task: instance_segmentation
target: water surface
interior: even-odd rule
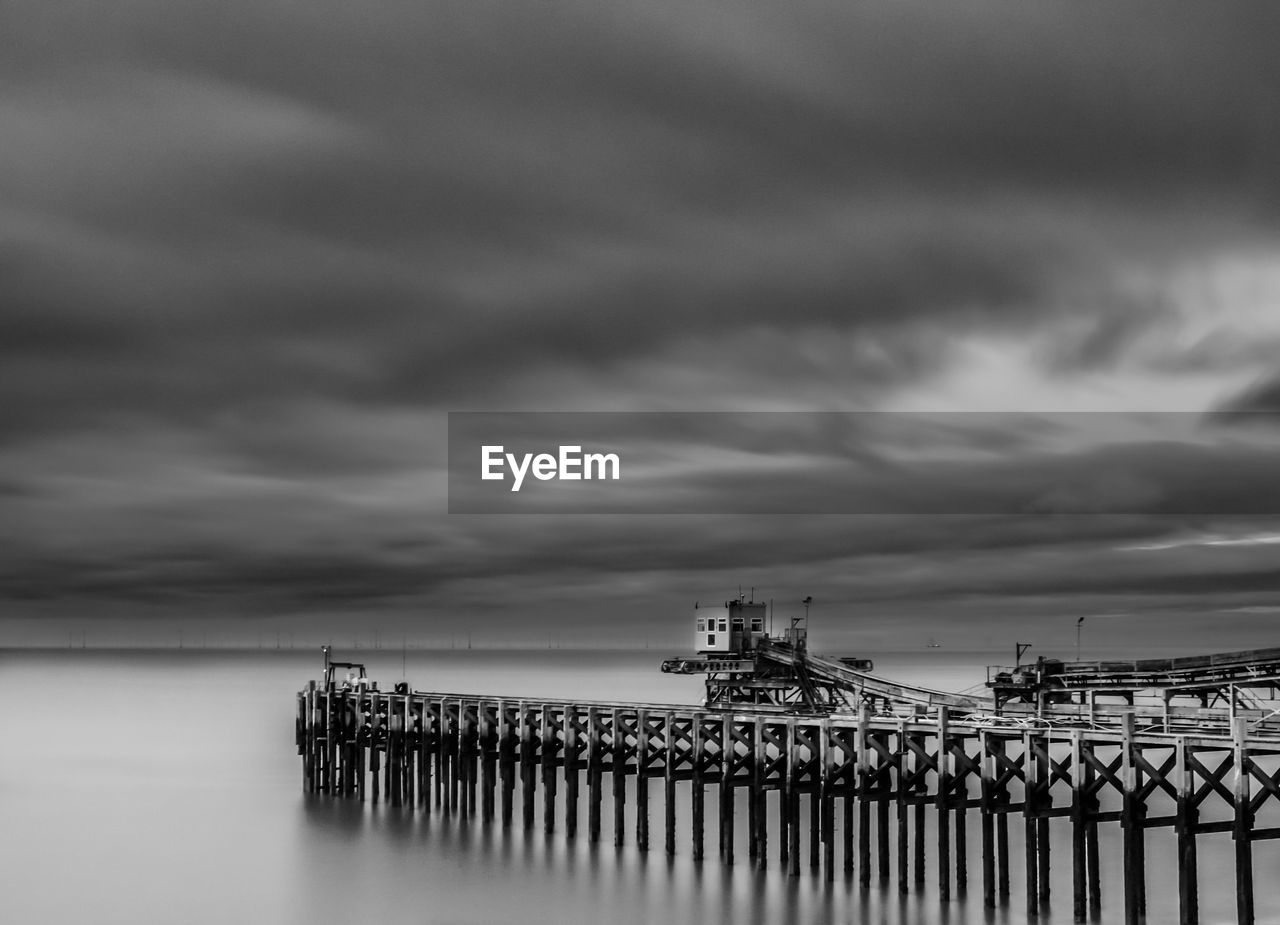
[[[740,808],[738,864],[728,868],[715,858],[716,833],[707,831],[708,861],[695,865],[685,840],[672,860],[661,849],[661,802],[650,805],[657,850],[643,856],[632,847],[613,848],[609,806],[600,845],[541,832],[532,832],[304,794],[293,738],[294,692],[319,671],[319,654],[308,651],[0,651],[0,679],[13,696],[0,721],[4,759],[0,766],[0,866],[5,880],[2,921],[102,923],[371,922],[378,925],[531,922],[683,925],[687,923],[1023,923],[1018,823],[1011,825],[1014,891],[1007,906],[988,914],[981,906],[978,816],[970,815],[970,891],[946,904],[938,902],[932,869],[924,892],[900,897],[894,884],[864,890],[840,876],[833,885],[810,873],[792,879],[776,870],[777,833],[771,832],[769,871],[746,867],[745,810]],[[338,654],[366,660],[385,689],[405,676],[418,689],[521,696],[693,703],[701,696],[697,678],[661,675],[658,651],[367,651]],[[876,654],[877,673],[955,691],[979,682],[993,654],[929,650]],[[1231,842],[1226,835],[1200,838],[1203,922],[1234,921]],[[1150,922],[1176,921],[1176,861],[1169,831],[1148,835]],[[1055,824],[1053,897],[1041,922],[1071,922],[1069,827]],[[1259,922],[1280,922],[1276,842],[1255,844]],[[1120,919],[1120,843],[1116,827],[1103,826],[1105,923]]]

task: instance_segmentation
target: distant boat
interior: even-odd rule
[[[932,637],[931,637],[927,647],[932,648],[939,648],[942,646]]]

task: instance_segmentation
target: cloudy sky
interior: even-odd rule
[[[5,643],[170,640],[183,628],[238,642],[283,630],[301,639],[380,632],[438,643],[463,630],[488,644],[568,639],[668,645],[685,639],[691,604],[754,587],[784,603],[814,596],[816,631],[844,648],[937,638],[1001,644],[1015,633],[1065,645],[1083,615],[1096,643],[1239,647],[1280,643],[1280,546],[1274,426],[1220,412],[1280,409],[1280,11],[1274,4],[1215,4],[607,2],[346,3],[185,0],[55,4],[10,0],[0,14],[0,624]],[[661,488],[700,513],[450,515],[447,508],[447,412],[482,411],[1015,412],[986,419],[975,454],[883,453],[789,415],[722,443],[669,430],[651,436],[671,460]],[[900,497],[999,488],[1041,472],[1032,506],[939,504],[938,515],[886,505],[873,516],[815,512],[831,473],[871,465]],[[1076,411],[1124,413],[1120,436],[1065,439],[1062,422]],[[709,489],[749,491],[770,514],[743,514],[732,500],[697,505]],[[1133,424],[1135,412],[1178,412],[1172,430]]]

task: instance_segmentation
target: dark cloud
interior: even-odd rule
[[[1232,396],[1220,404],[1216,410],[1215,419],[1219,421],[1232,420],[1239,422],[1252,421],[1273,425],[1280,422],[1280,373],[1274,373],[1257,381],[1238,394]]]
[[[1276,333],[1255,330],[1271,289],[1197,288],[1188,278],[1272,274],[1280,146],[1274,4],[1237,4],[1230,17],[1203,5],[837,4],[622,3],[291,5],[205,1],[44,4],[8,3],[0,40],[0,539],[10,554],[0,592],[10,602],[142,601],[175,609],[212,600],[240,610],[396,607],[435,597],[447,602],[554,600],[610,584],[682,594],[766,571],[852,599],[983,593],[1083,595],[1050,578],[1118,543],[1140,543],[1222,511],[1257,511],[1271,503],[1268,448],[1209,428],[1196,441],[1037,449],[1054,433],[995,426],[930,436],[911,464],[837,423],[732,434],[731,446],[759,458],[794,454],[790,470],[685,474],[679,488],[699,498],[768,497],[777,509],[850,489],[849,469],[878,500],[937,498],[937,510],[972,510],[973,499],[1021,499],[1045,517],[902,519],[457,519],[443,514],[446,409],[869,409],[976,395],[1071,405],[1084,380],[1139,407],[1175,378],[1202,376],[1225,412],[1275,407],[1275,381],[1239,388],[1270,369]],[[707,454],[730,434],[666,433],[672,456]],[[1125,575],[1087,587],[1089,596],[1121,595],[1150,576],[1128,558]],[[1229,591],[1223,568],[1178,586],[1189,596]],[[864,565],[883,576],[878,587],[828,576]],[[1089,519],[1055,515],[1121,507],[1145,516]],[[1030,568],[1041,553],[1053,563],[1021,584],[999,570]],[[1003,365],[1024,354],[1039,393]]]

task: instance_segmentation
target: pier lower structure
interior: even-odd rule
[[[978,889],[987,908],[1006,904],[1019,877],[1028,915],[1037,917],[1049,902],[1051,861],[1069,834],[1070,904],[1076,922],[1095,919],[1102,906],[1099,828],[1118,825],[1123,846],[1123,921],[1146,920],[1147,832],[1166,829],[1176,838],[1179,922],[1200,922],[1197,846],[1205,836],[1233,842],[1235,905],[1239,923],[1254,922],[1253,845],[1280,836],[1270,817],[1280,812],[1280,739],[1253,730],[1248,716],[1235,716],[1225,727],[1170,733],[1125,713],[1109,728],[1061,728],[984,716],[958,715],[945,704],[910,716],[874,715],[866,704],[857,713],[815,716],[713,711],[675,705],[528,700],[410,691],[402,684],[393,692],[312,682],[297,696],[297,743],[306,791],[379,801],[428,813],[473,816],[495,824],[560,831],[599,842],[605,830],[620,845],[707,857],[710,829],[722,862],[768,865],[895,886],[905,894],[931,881],[941,899]],[[967,856],[973,842],[981,844],[979,858]]]

